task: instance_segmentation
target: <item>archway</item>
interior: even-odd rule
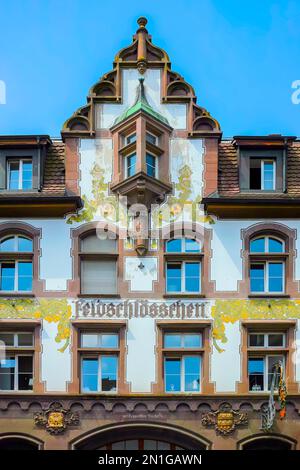
[[[166,425],[154,423],[128,423],[103,427],[78,438],[72,442],[71,448],[77,450],[172,450],[181,450],[185,449],[198,450],[205,450],[210,448],[210,443],[206,440],[184,429]]]
[[[8,434],[4,435],[0,435],[0,450],[13,450],[11,451],[20,450],[41,450],[43,446],[43,442],[36,439],[26,435],[20,434]]]
[[[291,439],[283,436],[275,435],[260,435],[258,436],[254,436],[240,442],[239,447],[242,450],[291,450],[295,449],[295,442]]]

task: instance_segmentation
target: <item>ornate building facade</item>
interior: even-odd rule
[[[300,143],[295,136],[238,136],[224,141],[219,122],[197,103],[194,89],[172,67],[167,53],[152,43],[145,18],[140,18],[132,43],[117,54],[112,67],[89,91],[86,103],[63,124],[61,140],[35,135],[0,136],[0,448],[34,449],[297,449],[300,444],[299,408],[300,288],[299,232],[300,182]]]

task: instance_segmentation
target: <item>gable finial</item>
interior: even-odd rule
[[[143,75],[145,72],[147,68],[147,53],[146,40],[148,36],[148,32],[146,28],[146,26],[148,22],[146,18],[144,17],[139,17],[137,21],[139,27],[136,33],[138,42],[137,59],[137,67],[139,72]]]

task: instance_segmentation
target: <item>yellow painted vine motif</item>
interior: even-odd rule
[[[38,300],[34,299],[1,299],[0,304],[0,318],[10,319],[11,318],[38,319],[42,319],[50,323],[57,323],[57,334],[55,340],[58,343],[65,341],[64,345],[57,350],[63,353],[69,344],[70,338],[70,321],[72,313],[71,305],[68,305],[67,299],[41,299]]]
[[[225,325],[229,323],[233,324],[238,321],[245,320],[265,320],[269,319],[276,320],[282,320],[294,318],[295,319],[300,319],[300,300],[278,299],[254,299],[242,300],[216,300],[214,306],[212,306],[213,330],[213,341],[214,345],[219,352],[225,351],[218,344],[219,341],[224,344],[228,343],[225,330]]]

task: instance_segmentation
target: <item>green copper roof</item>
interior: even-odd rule
[[[144,84],[144,78],[139,78],[139,85],[137,93],[137,97],[134,105],[126,110],[115,120],[114,125],[118,124],[136,113],[140,111],[143,111],[151,116],[156,119],[164,123],[165,124],[169,125],[168,120],[163,116],[159,113],[154,110],[149,104],[145,95]]]

